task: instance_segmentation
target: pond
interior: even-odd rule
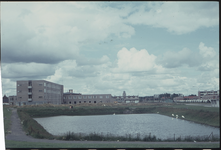
[[[202,136],[206,135],[209,136],[213,131],[213,135],[220,136],[220,129],[213,127],[195,123],[181,119],[178,119],[158,114],[121,114],[119,115],[104,115],[82,116],[60,116],[40,118],[34,118],[37,122],[43,126],[48,132],[54,135],[61,135],[68,132],[81,133],[89,134],[90,133],[103,133],[104,135],[110,133],[114,135],[118,135],[125,136],[126,134],[130,134],[135,137],[139,132],[141,137],[149,134],[154,135],[158,138],[162,139],[173,138],[175,133],[175,137],[186,136]]]

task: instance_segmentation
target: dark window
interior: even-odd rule
[[[96,103],[96,101],[93,102]]]

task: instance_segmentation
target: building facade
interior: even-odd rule
[[[16,105],[20,106],[24,105],[43,104],[49,103],[54,104],[61,104],[63,100],[63,85],[58,84],[51,82],[43,80],[25,80],[21,81],[17,81],[16,86],[17,98]]]
[[[15,105],[17,101],[17,96],[9,96],[9,104],[11,105]]]
[[[139,96],[126,96],[126,92],[124,90],[122,96],[114,96],[113,98],[119,103],[139,103]]]
[[[198,98],[201,99],[215,99],[213,100],[218,99],[219,99],[219,90],[217,91],[212,91],[214,90],[210,91],[209,91],[205,90],[207,91],[198,91]]]
[[[5,94],[3,97],[3,104],[9,104],[9,99]]]
[[[63,94],[63,103],[66,104],[75,104],[88,103],[92,104],[101,103],[114,103],[115,101],[115,100],[112,96],[111,94],[85,94],[77,93],[73,93],[73,90],[69,90],[69,92]]]

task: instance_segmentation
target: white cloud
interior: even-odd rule
[[[5,78],[18,78],[16,79],[23,78],[35,78],[39,77],[46,76],[54,74],[54,66],[49,64],[35,63],[13,63],[9,64],[2,64],[2,77]]]
[[[128,17],[127,21],[132,24],[139,24],[150,25],[154,27],[162,28],[166,28],[169,32],[173,32],[177,34],[183,34],[187,33],[192,32],[202,27],[211,27],[217,25],[219,25],[219,7],[218,2],[207,2],[209,3],[201,2],[177,2],[179,3],[171,2],[163,2],[165,3],[149,6],[150,10],[148,12],[146,9],[145,5],[142,7],[137,8],[137,12],[136,12],[132,14]]]
[[[200,52],[199,53],[205,58],[213,58],[216,54],[216,53],[212,47],[206,47],[202,41],[199,45],[199,48]]]
[[[143,49],[139,51],[134,48],[131,48],[129,51],[127,48],[123,48],[118,52],[117,56],[118,58],[117,62],[118,66],[118,68],[114,70],[117,71],[129,72],[138,71],[151,71],[155,69],[156,69],[157,65],[155,63],[156,56],[147,52],[147,50]]]
[[[169,51],[165,52],[163,56],[159,57],[158,56],[157,62],[167,68],[173,68],[180,67],[186,64],[187,65],[191,67],[196,66],[198,66],[201,62],[201,60],[198,54],[194,53],[190,50],[188,48],[184,48],[180,51],[176,52]]]

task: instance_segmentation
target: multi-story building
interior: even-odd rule
[[[17,88],[17,100],[16,105],[20,106],[24,105],[39,104],[51,103],[52,104],[61,104],[63,99],[63,85],[58,84],[51,82],[43,80],[24,80],[22,81],[17,81],[16,90]]]
[[[15,105],[17,101],[17,96],[9,96],[9,104],[11,105]]]
[[[85,94],[77,93],[73,93],[73,90],[69,90],[69,92],[63,94],[63,100],[64,104],[72,104],[89,103],[93,104],[98,103],[114,103],[115,101],[115,100],[112,96],[111,94]]]
[[[114,97],[118,103],[139,103],[139,96],[126,96],[126,92],[124,90],[122,96],[114,96]]]
[[[220,90],[216,91],[211,90],[213,91],[209,91],[205,90],[207,91],[198,91],[198,98],[201,99],[219,99],[219,91]]]

